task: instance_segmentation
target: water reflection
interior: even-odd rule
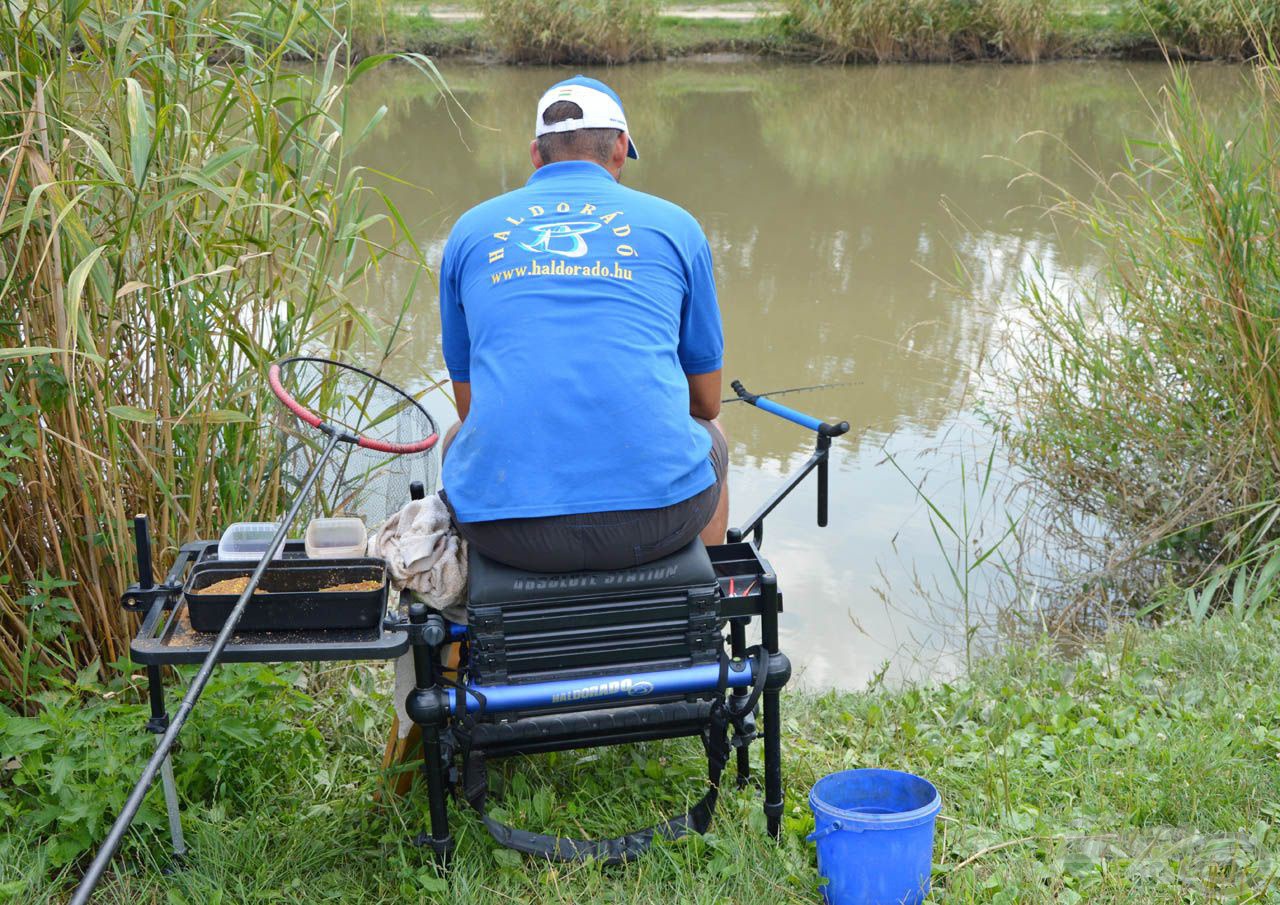
[[[770,520],[766,548],[783,581],[788,610],[782,627],[808,683],[858,686],[889,656],[893,675],[953,668],[958,636],[954,617],[922,618],[907,591],[913,559],[925,576],[942,567],[913,488],[883,463],[886,445],[919,480],[926,475],[941,504],[956,503],[954,441],[973,373],[1000,301],[1016,291],[1019,276],[1039,266],[1058,279],[1075,280],[1097,263],[1087,237],[1055,229],[1038,208],[1040,183],[1012,179],[1028,167],[1071,192],[1090,190],[1085,166],[1105,173],[1119,168],[1125,141],[1151,132],[1148,103],[1167,78],[1162,67],[1106,65],[836,68],[683,64],[589,72],[608,81],[622,94],[642,158],[623,173],[628,184],[673,199],[698,217],[712,241],[727,335],[726,371],[756,390],[839,382],[841,387],[790,396],[786,400],[823,417],[849,419],[856,431],[839,445],[832,485],[832,528],[816,530],[809,495],[786,503]],[[352,121],[359,123],[383,103],[390,108],[360,162],[392,176],[384,186],[435,260],[452,220],[474,203],[524,183],[530,170],[527,148],[535,98],[562,73],[543,69],[461,67],[445,70],[454,102],[407,67],[362,78]],[[809,450],[805,433],[733,404],[724,415],[733,450],[734,520],[745,516]],[[433,281],[412,268],[391,266],[380,277],[388,313],[410,290],[416,296],[397,376],[411,382],[442,376]],[[1222,115],[1242,115],[1242,71],[1207,66],[1194,72],[1198,91]],[[898,610],[887,609],[872,587],[887,581]]]

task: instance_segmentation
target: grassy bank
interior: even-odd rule
[[[817,883],[805,796],[812,781],[830,771],[872,764],[909,770],[932,779],[945,799],[935,850],[937,901],[1004,903],[1277,902],[1280,838],[1280,688],[1280,621],[1268,613],[1244,623],[1225,618],[1146,631],[1130,628],[1070,661],[1040,647],[978,664],[968,681],[896,692],[786,696],[785,763],[790,792],[783,841],[777,846],[762,837],[758,790],[726,792],[712,835],[665,845],[625,870],[541,865],[496,848],[470,813],[452,811],[460,840],[455,871],[442,875],[407,840],[426,819],[422,790],[380,812],[371,803],[387,719],[389,675],[365,670],[311,674],[242,667],[222,670],[177,761],[193,858],[175,878],[164,878],[139,843],[162,844],[159,792],[99,902],[273,902],[294,896],[308,901],[623,902],[815,902]],[[144,709],[136,687],[120,685],[109,702],[93,687],[51,698],[39,719],[0,716],[0,749],[12,756],[0,778],[0,898],[27,903],[57,902],[75,870],[70,861],[101,828],[145,750]],[[652,820],[699,794],[701,750],[693,740],[527,759],[503,771],[499,805],[512,821],[567,832],[617,832]],[[266,694],[275,702],[270,714],[260,708]]]

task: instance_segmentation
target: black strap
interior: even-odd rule
[[[729,756],[727,733],[730,715],[720,699],[713,704],[710,719],[702,737],[708,760],[708,792],[686,812],[657,825],[612,838],[598,839],[579,839],[536,833],[511,827],[488,814],[485,807],[488,790],[488,772],[483,753],[470,751],[469,737],[464,738],[464,797],[479,815],[493,838],[507,848],[555,861],[566,862],[596,860],[608,865],[622,864],[638,858],[650,848],[655,838],[675,839],[692,832],[702,834],[710,828],[718,798],[720,778]]]

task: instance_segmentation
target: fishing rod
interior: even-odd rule
[[[168,763],[170,752],[264,575],[287,536],[320,472],[340,442],[391,455],[415,454],[431,449],[439,439],[438,431],[426,410],[404,391],[370,373],[343,363],[308,357],[296,357],[272,364],[267,378],[274,394],[293,414],[328,437],[322,452],[300,485],[292,503],[209,650],[180,705],[71,899],[68,905],[86,905],[134,819],[158,772]],[[282,367],[292,376],[310,369],[319,372],[318,384],[309,384],[309,389],[322,391],[324,397],[354,403],[354,409],[323,419],[304,406],[281,382]],[[400,428],[416,419],[425,427],[415,442],[402,442]],[[359,392],[335,392],[335,385],[344,383],[358,382]],[[378,429],[379,436],[367,436],[362,430]],[[380,400],[370,419],[370,406],[374,399]],[[391,404],[383,404],[389,395]]]
[[[835,383],[830,383],[796,387],[758,393],[753,395],[759,397],[765,397],[788,394],[798,392],[849,386],[853,384],[847,382],[839,382]],[[722,403],[745,402],[749,400],[736,395],[721,400]]]

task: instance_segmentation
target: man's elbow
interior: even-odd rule
[[[691,416],[710,421],[719,416],[721,406],[722,372],[718,370],[700,374],[687,374],[689,393],[689,408]]]
[[[690,413],[693,417],[709,421],[716,419],[720,413],[721,403],[718,398],[713,400],[691,400]]]

